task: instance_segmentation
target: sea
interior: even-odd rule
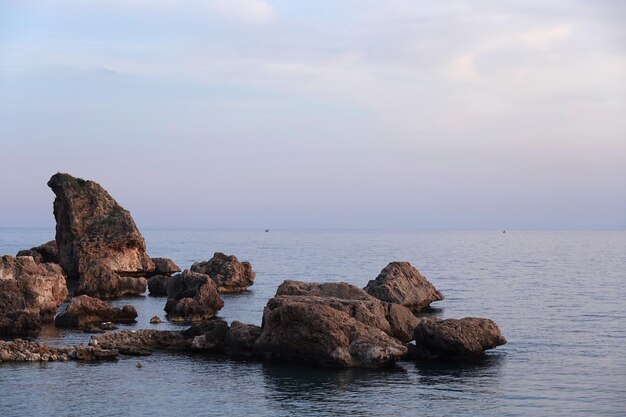
[[[85,417],[178,416],[610,416],[626,416],[626,232],[534,231],[422,231],[142,230],[151,257],[170,257],[183,269],[195,262],[210,259],[217,250],[251,262],[256,273],[256,283],[244,294],[223,295],[225,305],[218,315],[225,320],[260,324],[264,306],[284,279],[324,282],[344,281],[362,287],[392,261],[411,261],[447,298],[434,304],[427,314],[442,318],[487,317],[496,321],[509,343],[488,352],[482,360],[467,362],[400,362],[386,369],[332,369],[292,364],[239,361],[197,354],[161,352],[145,357],[122,356],[118,361],[91,363],[32,363],[0,364],[0,417],[66,416]],[[137,323],[119,328],[181,329],[164,318],[165,298],[145,296],[112,300],[115,307],[133,303],[139,313]],[[54,229],[0,229],[0,254],[11,254],[54,239]],[[36,340],[53,345],[88,343],[90,334],[46,326]],[[155,314],[165,321],[157,326],[148,322]]]

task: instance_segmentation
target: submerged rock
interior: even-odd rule
[[[56,245],[56,241],[50,241],[38,246],[32,248],[28,250],[22,250],[17,253],[16,257],[23,256],[32,256],[36,263],[58,263],[58,250]]]
[[[23,257],[1,256],[0,261],[0,334],[15,335],[32,335],[38,331],[40,321],[47,321],[51,320],[59,306],[64,302],[68,295],[64,271],[57,264],[47,263],[36,263],[32,257]]]
[[[149,278],[148,281],[148,290],[150,295],[155,296],[167,296],[167,287],[172,277],[164,275],[157,275]]]
[[[154,265],[146,253],[145,242],[129,212],[123,208],[97,183],[74,177],[68,174],[57,173],[47,183],[56,196],[54,203],[54,213],[56,221],[56,241],[58,249],[58,260],[70,279],[79,279],[78,293],[103,298],[109,298],[132,294],[141,294],[147,285],[145,278],[139,286],[133,281],[134,277],[143,277],[154,270]]]
[[[380,367],[399,359],[407,352],[407,348],[401,343],[375,327],[365,325],[344,312],[323,304],[312,304],[298,301],[295,297],[285,297],[285,300],[270,299],[264,311],[262,331],[255,344],[255,348],[266,357],[273,359],[294,361],[326,366],[356,367]]]
[[[224,302],[219,296],[215,282],[207,275],[186,270],[172,277],[168,285],[167,293],[168,299],[164,309],[168,315],[168,319],[172,321],[204,321],[213,318],[217,312],[224,306]]]
[[[415,351],[418,357],[426,359],[441,358],[448,358],[455,359],[476,357],[482,355],[485,351],[507,343],[506,339],[502,336],[499,328],[493,320],[483,318],[466,317],[468,318],[439,320],[430,318],[422,319],[415,328]]]
[[[383,269],[376,279],[370,280],[365,288],[367,293],[383,301],[399,304],[404,306],[416,312],[426,309],[433,302],[443,300],[444,296],[424,277],[420,273],[417,269],[407,262],[391,262]]]
[[[150,319],[150,323],[153,324],[157,324],[162,323],[162,321],[158,316],[154,316]]]
[[[120,309],[112,307],[106,302],[96,298],[83,295],[72,299],[67,309],[60,314],[55,319],[55,325],[58,327],[65,327],[83,329],[91,329],[94,324],[98,329],[106,330],[107,326],[102,326],[103,323],[130,323],[134,322],[138,314],[135,308],[131,305],[127,305]]]
[[[158,275],[170,276],[174,273],[181,272],[181,269],[171,259],[165,258],[151,258],[154,265],[154,270],[147,277]]]
[[[254,283],[255,275],[250,262],[240,262],[234,255],[228,256],[220,252],[215,252],[213,257],[209,261],[193,263],[191,271],[209,275],[213,281],[217,284],[218,291],[222,293],[235,292],[240,292],[244,291]]]
[[[407,342],[413,339],[413,330],[419,320],[406,308],[400,305],[381,301],[371,296],[361,289],[348,283],[315,283],[286,280],[277,289],[276,296],[273,300],[274,303],[286,303],[291,299],[301,303],[320,305],[326,305],[349,315],[364,324],[374,327],[403,342]]]

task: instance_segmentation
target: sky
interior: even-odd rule
[[[423,1],[415,0],[279,0],[0,0],[0,227],[49,227],[54,225],[49,177],[59,171],[101,183],[133,216],[141,228],[400,229],[550,229],[626,229],[626,24],[626,1],[526,0]]]

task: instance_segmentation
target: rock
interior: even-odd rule
[[[0,335],[15,336],[35,336],[41,329],[41,317],[24,310],[20,311],[15,311],[7,313],[0,313]]]
[[[443,300],[444,296],[424,277],[409,262],[392,262],[383,269],[376,279],[370,280],[365,288],[367,293],[383,301],[399,304],[404,306],[415,312],[421,311],[429,306],[432,302]]]
[[[219,296],[215,282],[207,275],[186,270],[172,277],[169,283],[167,291],[168,300],[164,309],[168,315],[168,319],[172,321],[202,321],[211,319],[224,305],[223,301]]]
[[[193,263],[191,271],[209,275],[213,281],[217,284],[218,291],[222,293],[235,292],[240,292],[244,291],[253,284],[255,278],[255,274],[249,262],[240,262],[234,255],[228,256],[220,252],[215,252],[213,257],[209,261]]]
[[[276,293],[275,302],[286,302],[285,297],[295,299],[299,302],[319,305],[324,304],[349,315],[364,324],[378,328],[389,335],[402,341],[407,342],[413,339],[413,331],[419,320],[406,308],[400,305],[381,301],[371,296],[361,289],[348,283],[315,283],[286,280],[279,286]]]
[[[104,299],[138,295],[145,292],[148,283],[145,277],[134,277],[120,276],[101,263],[95,263],[87,268],[79,281],[74,295],[89,295],[93,297]]]
[[[212,352],[223,352],[226,336],[229,331],[229,327],[226,321],[222,320],[211,320],[211,321],[193,326],[182,333],[187,337],[193,337],[191,347],[194,350],[200,350]]]
[[[145,279],[138,286],[132,278],[145,276],[154,270],[154,265],[146,253],[145,242],[128,211],[124,209],[97,183],[73,177],[68,174],[59,173],[52,176],[48,184],[56,196],[54,203],[54,213],[56,220],[56,241],[58,249],[58,261],[70,279],[79,279],[78,289],[79,293],[102,298],[109,298],[132,294],[138,295],[145,291]]]
[[[326,366],[360,367],[379,367],[390,363],[406,354],[407,348],[401,343],[377,328],[363,324],[344,312],[326,305],[298,302],[295,298],[285,297],[286,301],[273,299],[269,300],[264,312],[262,331],[255,344],[255,349],[267,357],[274,359],[294,361]]]
[[[167,296],[167,287],[171,278],[170,276],[160,275],[149,277],[148,282],[148,288],[150,295],[155,296]]]
[[[161,319],[157,316],[153,316],[150,320],[150,323],[153,324],[157,324],[162,323]]]
[[[72,299],[67,309],[60,314],[55,319],[55,325],[58,327],[64,327],[84,329],[93,324],[104,330],[107,326],[102,327],[101,325],[106,322],[119,323],[129,323],[134,322],[137,316],[137,310],[131,305],[127,305],[120,309],[112,307],[106,302],[99,299],[90,297],[86,295],[82,295]]]
[[[36,263],[32,257],[23,257],[1,256],[0,264],[0,334],[23,335],[31,335],[36,332],[39,327],[38,321],[50,321],[57,309],[67,297],[68,293],[66,284],[65,275],[59,265],[48,263]]]
[[[52,347],[28,340],[17,339],[12,341],[4,341],[0,340],[0,363],[5,362],[37,362],[58,361],[79,360],[83,361],[110,360],[117,358],[118,353],[117,350],[107,350],[97,346],[84,346]]]
[[[181,270],[171,259],[165,258],[151,258],[154,265],[154,271],[149,274],[148,277],[158,275],[170,276],[174,273],[181,272]]]
[[[231,355],[250,358],[251,357],[257,356],[255,345],[257,340],[261,334],[262,329],[258,326],[250,324],[245,324],[238,321],[233,321],[227,334],[224,343],[225,352]]]
[[[56,244],[56,241],[50,241],[48,242],[36,247],[34,247],[28,250],[22,250],[18,252],[16,256],[32,256],[37,263],[58,263],[58,252]]]
[[[136,355],[134,356],[148,355],[153,351],[158,349],[175,350],[190,350],[192,340],[184,336],[182,331],[164,331],[143,329],[141,330],[123,330],[115,333],[111,332],[96,336],[91,337],[90,345],[94,346],[98,346],[104,349],[117,349],[121,354]]]
[[[469,317],[460,319],[450,319],[440,320],[429,318],[422,319],[415,328],[415,342],[417,355],[423,359],[444,358],[450,358],[455,359],[476,357],[482,355],[484,351],[505,344],[507,340],[502,336],[498,325],[490,319]]]

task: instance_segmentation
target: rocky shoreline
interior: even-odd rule
[[[138,313],[132,305],[114,309],[105,299],[144,294],[147,287],[151,296],[166,296],[165,309],[169,321],[191,325],[184,331],[163,331],[148,329],[111,332],[92,336],[89,345],[53,348],[28,340],[0,341],[0,362],[18,362],[116,359],[118,355],[146,355],[155,350],[178,350],[225,355],[234,358],[296,362],[335,367],[382,367],[399,360],[416,359],[439,359],[452,360],[480,357],[485,351],[507,343],[496,323],[489,319],[471,318],[439,320],[420,316],[433,303],[444,299],[443,294],[408,262],[391,262],[362,289],[344,282],[320,283],[285,280],[265,306],[261,327],[234,321],[230,324],[215,317],[225,303],[219,294],[243,292],[253,285],[256,275],[250,263],[216,251],[210,260],[197,262],[184,271],[170,259],[148,257],[144,240],[129,212],[123,208],[97,183],[59,173],[52,176],[48,184],[55,194],[54,215],[57,223],[55,241],[18,252],[17,257],[3,256],[0,260],[0,336],[34,336],[42,324],[53,319],[56,326],[73,328],[95,333],[116,328],[114,323],[133,323]],[[68,299],[70,303],[60,312],[59,307]],[[68,285],[76,291],[68,293]]]

